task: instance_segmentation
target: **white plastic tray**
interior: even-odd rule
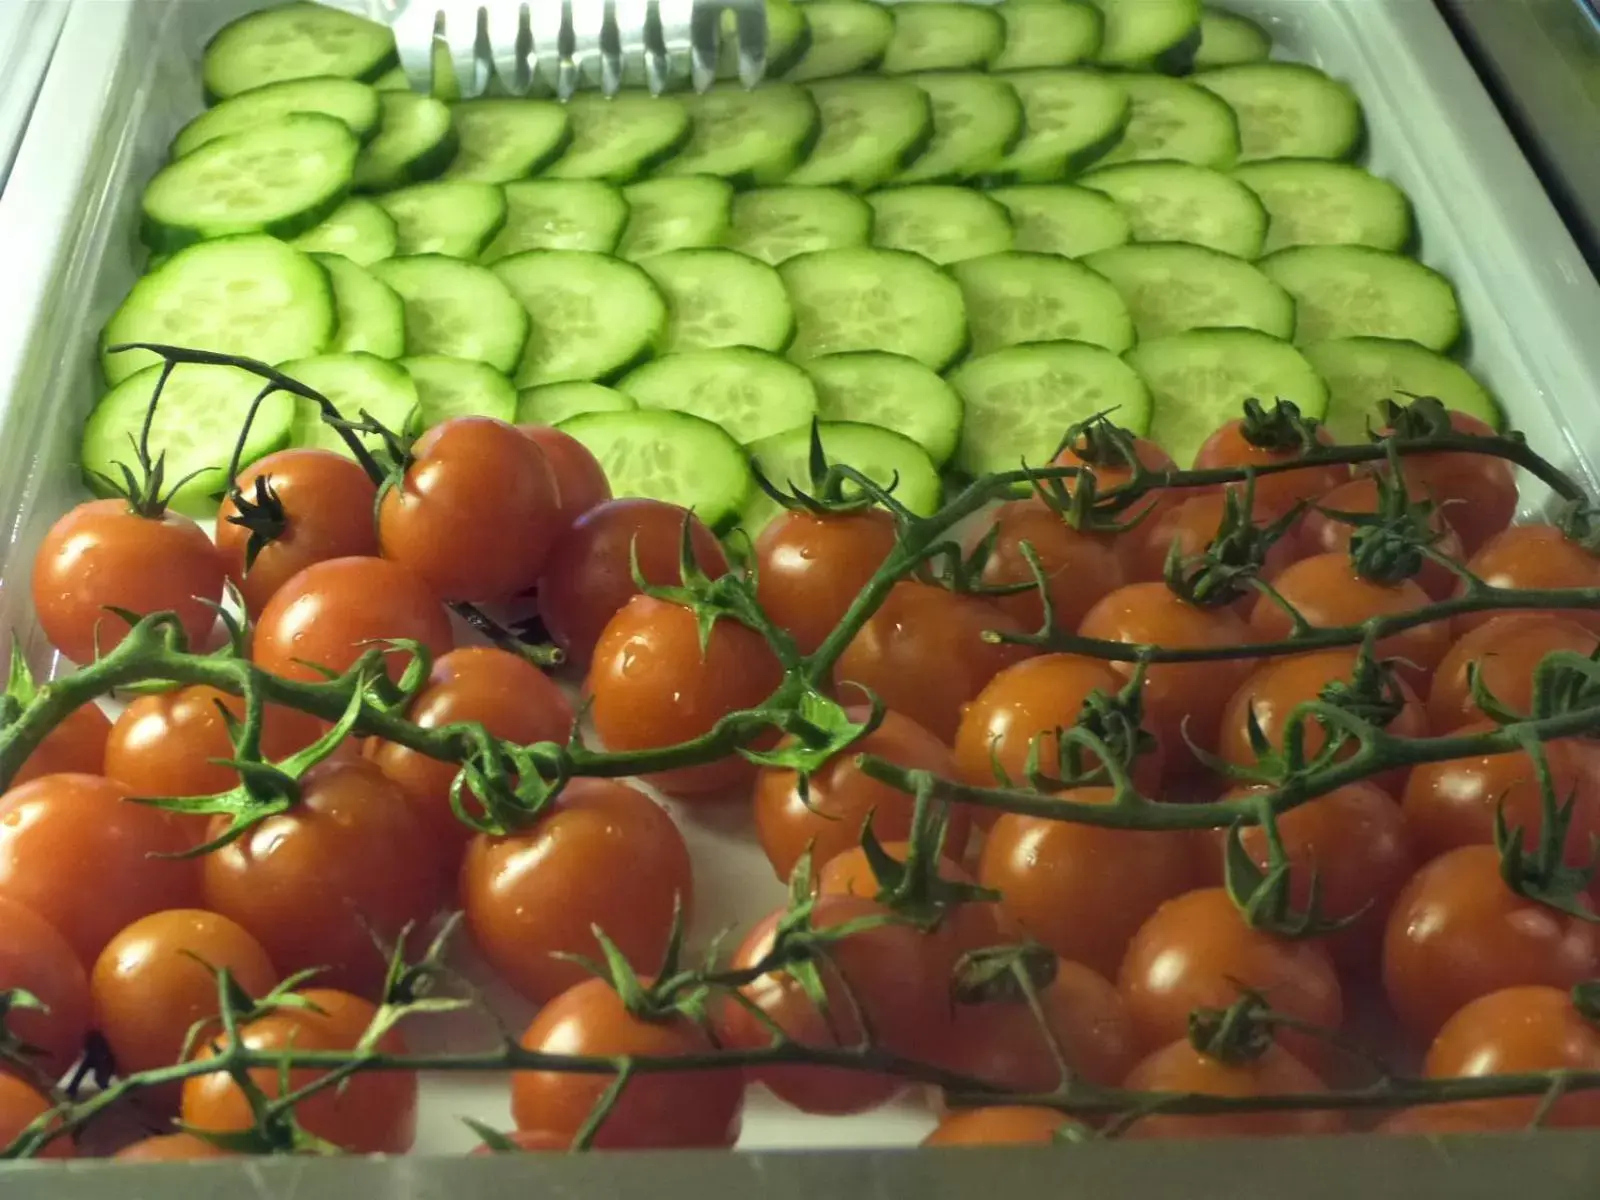
[[[67,0],[11,0],[0,8],[0,190],[4,187],[68,12]]]
[[[96,396],[95,342],[100,326],[130,286],[144,257],[137,240],[137,197],[178,127],[200,108],[199,50],[209,32],[253,5],[247,0],[74,0],[0,208],[0,514],[0,627],[13,629],[44,653],[27,607],[27,577],[32,550],[50,521],[81,494],[73,456],[78,427]],[[1512,421],[1540,451],[1594,483],[1599,453],[1600,289],[1438,14],[1427,0],[1230,0],[1230,6],[1269,26],[1281,56],[1312,62],[1355,85],[1371,125],[1370,166],[1403,186],[1416,205],[1424,258],[1456,281],[1471,336],[1470,365],[1503,400]],[[682,822],[696,860],[699,933],[749,923],[781,902],[782,893],[746,830],[743,807],[736,805],[709,819],[701,813]],[[907,1106],[857,1118],[827,1120],[798,1116],[765,1097],[752,1096],[741,1147],[907,1144],[931,1124],[926,1112]],[[467,1149],[475,1139],[455,1118],[468,1114],[501,1126],[509,1122],[503,1082],[448,1078],[427,1083],[418,1150],[448,1152]],[[1545,498],[1529,491],[1524,507],[1535,511]]]

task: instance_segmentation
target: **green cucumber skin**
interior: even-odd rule
[[[405,164],[400,165],[381,181],[358,182],[354,184],[352,190],[354,194],[379,194],[412,184],[432,181],[441,175],[458,154],[460,146],[459,135],[453,127],[444,137],[424,154]]]
[[[211,239],[202,231],[192,227],[168,225],[141,212],[140,236],[143,243],[155,254],[170,255],[189,246]],[[289,241],[322,223],[350,197],[347,189],[334,194],[314,207],[280,220],[269,223],[257,232]]]

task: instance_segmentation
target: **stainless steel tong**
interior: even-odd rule
[[[703,92],[721,75],[735,75],[747,86],[754,86],[765,74],[767,41],[766,14],[761,0],[370,0],[376,16],[390,24],[396,36],[401,62],[414,87],[462,96],[552,94],[565,101],[581,88],[593,88],[612,96],[625,86],[645,86],[655,95],[686,83]]]

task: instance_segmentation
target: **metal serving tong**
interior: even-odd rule
[[[718,78],[719,66],[736,67],[738,80],[751,87],[762,79],[766,69],[767,25],[763,0],[371,0],[377,16],[393,27],[402,65],[413,86],[462,96],[552,94],[564,101],[581,88],[596,88],[610,97],[626,86],[646,86],[653,95],[687,83],[704,92]]]

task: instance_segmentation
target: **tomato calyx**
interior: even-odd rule
[[[1544,656],[1533,670],[1529,713],[1520,713],[1505,704],[1489,687],[1484,678],[1481,661],[1475,660],[1467,665],[1467,682],[1473,705],[1500,725],[1558,717],[1588,710],[1600,705],[1600,645],[1589,655],[1573,651],[1552,651]]]
[[[837,700],[810,687],[805,687],[794,704],[781,713],[774,714],[774,724],[788,736],[773,749],[762,751],[741,747],[737,750],[745,759],[759,766],[795,772],[798,797],[810,809],[809,786],[811,776],[837,756],[878,729],[887,715],[887,707],[878,695],[862,687],[871,708],[864,721],[853,720],[848,709]]]
[[[788,480],[789,490],[783,490],[767,477],[758,464],[752,461],[751,468],[756,484],[767,497],[787,511],[803,511],[817,516],[844,515],[861,512],[876,507],[884,507],[897,517],[911,517],[911,513],[891,497],[900,480],[897,472],[887,486],[880,485],[849,465],[829,460],[821,440],[819,421],[814,417],[811,423],[807,464],[807,491],[792,479]]]
[[[1251,446],[1268,452],[1285,453],[1295,451],[1308,456],[1319,447],[1317,435],[1322,423],[1303,416],[1294,401],[1277,398],[1269,409],[1259,399],[1253,397],[1245,399],[1238,433]]]
[[[1068,427],[1051,458],[1057,458],[1069,451],[1089,467],[1114,467],[1131,471],[1136,480],[1144,468],[1137,455],[1133,433],[1109,420],[1111,410],[1104,410]]]
[[[1437,561],[1458,572],[1465,568],[1434,552],[1434,547],[1446,536],[1437,505],[1428,500],[1412,500],[1392,442],[1388,447],[1391,470],[1372,475],[1376,503],[1374,512],[1353,512],[1315,506],[1324,517],[1353,528],[1349,549],[1352,566],[1358,575],[1377,584],[1394,585],[1418,575],[1427,561]]]
[[[1402,392],[1397,394],[1409,397],[1408,404],[1392,399],[1381,400],[1378,404],[1384,431],[1381,437],[1374,435],[1374,440],[1390,439],[1406,441],[1416,441],[1450,436],[1455,434],[1447,407],[1438,398]]]
[[[646,981],[608,935],[597,925],[591,925],[591,931],[603,954],[600,962],[579,953],[557,952],[555,957],[575,963],[611,986],[629,1015],[640,1021],[659,1022],[683,1018],[704,1026],[708,1019],[708,1004],[713,990],[705,971],[680,967],[684,949],[685,923],[682,899],[681,895],[675,897],[672,921],[659,969]]]
[[[1286,939],[1297,940],[1319,938],[1343,929],[1364,916],[1371,903],[1344,917],[1330,918],[1321,913],[1320,875],[1311,867],[1304,910],[1296,910],[1292,898],[1293,868],[1277,828],[1275,812],[1266,793],[1262,793],[1255,822],[1263,828],[1268,851],[1266,868],[1261,867],[1243,844],[1243,831],[1250,822],[1239,820],[1229,827],[1224,840],[1224,888],[1249,927]]]
[[[1354,662],[1349,679],[1336,679],[1327,683],[1319,692],[1319,699],[1375,727],[1384,728],[1393,722],[1405,708],[1407,699],[1397,674],[1391,665],[1377,656],[1375,642],[1370,636],[1363,644]]]
[[[1021,469],[1028,477],[1036,498],[1072,528],[1080,532],[1110,535],[1125,534],[1139,527],[1156,509],[1155,503],[1146,504],[1131,515],[1127,515],[1131,508],[1146,498],[1143,488],[1134,489],[1126,485],[1101,492],[1097,477],[1091,468],[1069,480],[1059,474],[1039,475],[1023,463]]]
[[[1053,951],[1039,943],[1030,942],[979,948],[963,955],[956,964],[951,985],[952,998],[957,1004],[1012,1003],[1032,1003],[1031,999],[1054,982],[1060,960]]]
[[[244,567],[247,574],[263,549],[282,536],[288,530],[288,518],[281,500],[266,473],[258,476],[254,479],[253,496],[247,497],[234,485],[231,494],[234,510],[226,519],[227,523],[240,527],[248,533],[244,555]]]
[[[1046,795],[1085,786],[1115,786],[1130,774],[1139,758],[1158,749],[1156,737],[1143,726],[1143,688],[1147,666],[1139,663],[1128,683],[1115,694],[1095,688],[1086,695],[1072,726],[1059,726],[1030,738],[1022,776],[1029,789]],[[1017,786],[1000,759],[997,743],[990,746],[990,765],[997,783],[1008,790]],[[1045,749],[1053,749],[1059,773],[1051,775],[1042,768]]]
[[[934,803],[931,783],[918,786],[905,860],[895,859],[876,836],[871,815],[864,821],[860,846],[879,889],[873,900],[925,930],[936,929],[950,910],[966,903],[998,903],[1000,893],[978,885],[945,878],[939,869],[949,825],[947,806]]]
[[[1220,1062],[1237,1065],[1257,1060],[1274,1045],[1274,1022],[1272,1012],[1261,994],[1247,990],[1226,1009],[1200,1008],[1191,1012],[1188,1021],[1188,1040],[1196,1051]]]
[[[1249,470],[1243,488],[1229,488],[1224,492],[1223,513],[1216,535],[1201,553],[1185,556],[1180,540],[1172,542],[1162,573],[1169,590],[1186,602],[1199,608],[1220,608],[1250,595],[1255,588],[1268,553],[1299,521],[1304,506],[1295,506],[1266,525],[1254,522],[1255,474]]]
[[[1563,504],[1553,523],[1567,539],[1591,555],[1600,555],[1600,509],[1586,500],[1574,500]]]
[[[1494,825],[1494,844],[1500,856],[1500,874],[1508,889],[1520,896],[1586,922],[1600,922],[1587,891],[1595,873],[1597,859],[1593,847],[1588,861],[1579,867],[1567,864],[1565,852],[1570,828],[1574,818],[1578,796],[1576,790],[1563,801],[1558,798],[1544,745],[1531,733],[1519,739],[1534,768],[1541,795],[1541,828],[1533,850],[1525,850],[1526,828],[1508,825],[1504,804],[1497,806]]]

